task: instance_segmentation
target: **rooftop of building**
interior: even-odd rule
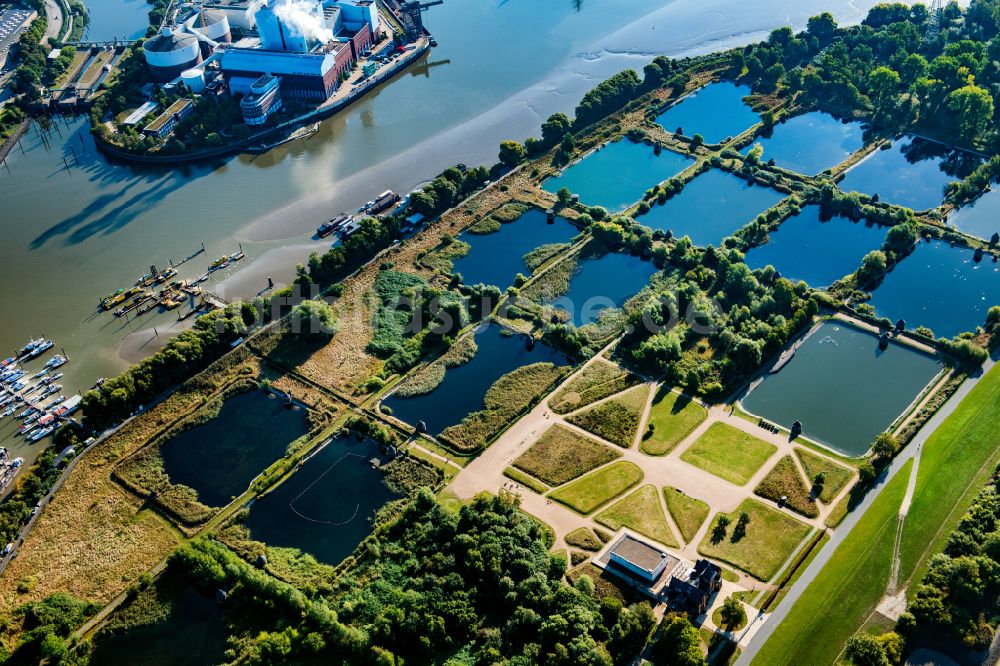
[[[159,104],[154,101],[147,101],[131,113],[123,122],[124,125],[135,125],[144,117],[158,108]]]
[[[143,49],[147,51],[156,52],[169,52],[183,48],[197,42],[197,38],[193,34],[180,32],[181,33],[163,34],[159,34],[147,40],[143,44]]]
[[[196,25],[206,27],[227,19],[224,12],[219,9],[206,7],[200,12]]]
[[[192,99],[183,98],[175,101],[161,114],[145,127],[144,131],[157,131],[163,127],[173,116],[181,111],[192,103]]]
[[[248,49],[232,47],[223,52],[221,59],[221,69],[231,71],[268,72],[277,75],[302,75],[321,76],[333,66],[335,59],[334,53],[317,52],[301,53],[260,49]]]
[[[202,5],[206,8],[231,9],[244,9],[261,4],[262,0],[213,0]]]
[[[612,548],[610,553],[626,561],[639,569],[652,573],[658,568],[665,559],[677,561],[673,557],[655,547],[628,534],[624,534]]]

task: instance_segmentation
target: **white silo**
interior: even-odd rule
[[[164,82],[173,80],[182,72],[200,63],[202,58],[198,40],[194,35],[177,31],[170,27],[165,26],[158,35],[144,42],[143,46],[145,59],[151,72],[157,80]]]
[[[202,9],[198,20],[196,21],[195,26],[200,32],[213,41],[225,43],[231,43],[232,41],[230,25],[226,13],[217,9]]]
[[[181,74],[181,79],[186,88],[191,92],[196,94],[204,91],[206,85],[204,69],[199,67],[185,70]]]

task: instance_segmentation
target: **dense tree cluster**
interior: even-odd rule
[[[622,349],[627,359],[649,374],[665,376],[674,383],[700,395],[718,397],[759,368],[762,361],[775,353],[817,313],[818,307],[804,283],[795,284],[780,276],[770,266],[754,272],[745,264],[738,250],[709,248],[703,251],[693,247],[686,236],[669,247],[659,244],[653,249],[654,259],[673,273],[666,286],[650,294],[641,310],[631,315],[627,334]]]
[[[164,348],[117,376],[106,381],[103,385],[84,394],[82,404],[86,425],[98,430],[123,419],[167,389],[202,370],[229,350],[234,341],[246,334],[250,326],[260,322],[269,314],[266,307],[259,309],[248,302],[210,313],[197,319],[193,328],[181,333],[169,341]]]
[[[49,43],[43,41],[47,24],[43,7],[37,10],[43,15],[31,23],[18,39],[16,49],[20,62],[12,81],[13,92],[25,95],[28,100],[37,100],[42,95],[39,86],[52,84],[59,75],[65,72],[75,55],[75,50],[72,46],[62,48],[59,57],[52,60],[47,59],[50,49]]]
[[[621,109],[625,104],[635,98],[641,91],[641,81],[634,70],[629,69],[614,75],[602,82],[586,94],[576,108],[575,113],[574,127],[580,129],[588,126],[610,114]]]
[[[445,510],[426,489],[418,494],[396,521],[378,531],[359,564],[342,579],[332,597],[310,596],[251,567],[221,545],[201,540],[175,553],[170,564],[207,591],[226,590],[226,606],[267,629],[235,642],[241,661],[251,664],[296,662],[313,657],[333,663],[372,664],[443,664],[452,654],[469,663],[606,665],[631,663],[645,645],[657,622],[648,603],[625,606],[615,598],[595,599],[593,581],[583,576],[574,587],[562,583],[565,561],[548,553],[541,526],[521,512],[512,496],[481,496],[455,514]],[[656,663],[702,666],[697,633],[686,619],[673,617],[660,645]]]
[[[906,614],[900,619],[899,630],[909,637],[929,637],[942,634],[947,638],[958,638],[968,648],[982,650],[989,646],[1000,618],[996,601],[1000,588],[1000,497],[997,477],[978,495],[950,537],[943,553],[934,556]]]
[[[422,214],[426,217],[431,217],[439,214],[452,207],[481,187],[490,177],[488,170],[483,167],[479,167],[463,170],[457,167],[451,167],[443,172],[423,188],[411,195],[410,206],[411,212]]]
[[[997,145],[997,124],[994,114],[1000,79],[997,0],[975,0],[964,14],[954,2],[942,12],[936,32],[933,18],[925,5],[883,4],[874,6],[861,26],[840,30],[828,13],[811,19],[807,30],[796,35],[788,27],[775,30],[766,42],[750,45],[732,57],[731,73],[766,93],[784,86],[789,93],[801,92],[804,103],[849,115],[860,112],[879,124],[891,127],[915,127],[939,137],[965,145]]]
[[[99,605],[79,600],[68,594],[60,592],[38,601],[27,603],[13,610],[12,618],[18,625],[20,631],[17,644],[11,653],[4,647],[0,647],[0,656],[4,663],[21,663],[70,664],[78,662],[70,652],[71,634],[85,619],[99,609]]]

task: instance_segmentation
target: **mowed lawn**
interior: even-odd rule
[[[876,500],[834,554],[830,563],[821,571],[757,655],[753,664],[770,665],[832,662],[848,638],[860,628],[884,593],[890,571],[898,510],[905,492],[911,464],[906,465]],[[976,386],[949,417],[940,425],[923,446],[914,495],[903,528],[899,574],[900,586],[908,581],[912,589],[930,557],[939,551],[997,464],[1000,439],[995,423],[1000,404],[1000,369],[994,367]]]
[[[1000,431],[997,420],[1000,409],[1000,367],[990,371],[955,411],[934,433],[924,445],[918,470],[914,496],[904,524],[899,575],[901,582],[918,572],[921,576],[929,558],[942,550],[950,535],[971,504],[976,494],[983,488],[1000,459]]]
[[[712,424],[704,434],[681,454],[682,460],[722,478],[736,485],[744,485],[777,449],[777,447],[724,423],[718,422]]]
[[[580,478],[550,494],[549,497],[562,503],[581,514],[588,514],[624,492],[641,481],[643,477],[643,471],[635,464],[625,461],[618,461]]]
[[[685,542],[690,542],[694,537],[701,526],[709,515],[710,509],[706,503],[687,495],[678,489],[667,487],[663,491],[666,504],[674,520],[681,532],[681,535]]]
[[[551,486],[558,486],[600,466],[621,457],[621,453],[591,438],[557,424],[552,426],[526,451],[513,462],[514,467],[539,479]]]
[[[668,523],[659,499],[659,491],[655,486],[646,485],[615,503],[596,516],[595,521],[617,531],[622,527],[626,527],[667,546],[676,547],[680,545]]]
[[[832,501],[853,477],[853,471],[805,449],[796,447],[794,451],[811,483],[818,473],[823,473],[825,478],[822,490],[818,497],[820,501],[827,504]]]
[[[810,526],[777,510],[751,499],[747,499],[729,515],[731,522],[720,540],[714,535],[719,513],[698,548],[699,552],[737,567],[765,583],[772,578],[811,530]],[[746,512],[750,518],[743,536],[737,534],[737,523],[742,512]]]
[[[905,492],[912,463],[908,463],[893,479],[833,554],[831,560],[819,573],[760,650],[752,663],[761,666],[798,666],[802,664],[833,664],[848,638],[861,626],[883,595],[890,572],[899,508]]]
[[[648,436],[644,434],[640,447],[641,451],[650,455],[666,455],[707,418],[707,410],[699,404],[686,397],[662,388],[651,405],[647,428]]]

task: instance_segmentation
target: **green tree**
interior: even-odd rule
[[[518,165],[526,159],[526,151],[520,143],[513,141],[503,141],[500,145],[499,160],[501,164],[508,168],[512,168]]]
[[[984,132],[992,120],[994,111],[994,102],[988,91],[975,85],[967,85],[950,93],[947,97],[945,102],[948,109],[954,114],[956,131],[960,140],[967,143],[974,143]]]
[[[871,486],[875,481],[877,477],[877,472],[871,462],[866,460],[858,466],[859,480],[859,484],[863,487]]]
[[[808,19],[807,26],[807,33],[811,36],[815,37],[822,45],[828,42],[834,35],[837,29],[837,25],[832,15],[828,12],[824,12]]]
[[[898,442],[894,435],[888,432],[883,432],[876,436],[872,445],[872,451],[876,458],[883,461],[888,460],[894,456],[898,448]]]
[[[884,276],[887,266],[887,258],[884,252],[878,250],[869,252],[863,259],[861,267],[857,270],[857,278],[860,286],[869,286],[873,285]]]
[[[683,616],[671,614],[664,618],[658,640],[653,645],[651,649],[651,660],[655,666],[705,666],[705,660],[701,650],[701,643],[697,629]]]
[[[747,619],[744,607],[734,596],[730,596],[724,602],[720,610],[720,615],[722,622],[724,628],[731,631],[745,624]]]
[[[907,86],[911,86],[918,80],[927,76],[929,69],[929,65],[926,59],[920,54],[914,53],[907,56],[902,62],[899,67],[899,71],[902,83]]]
[[[883,647],[874,636],[863,632],[849,638],[845,646],[845,656],[856,666],[889,666],[889,662]]]
[[[892,110],[896,104],[901,82],[900,75],[889,67],[879,66],[872,70],[867,79],[869,95],[875,108],[876,117]]]
[[[542,143],[545,149],[553,147],[560,142],[566,134],[570,132],[572,124],[570,119],[563,113],[555,113],[548,118],[541,126],[542,138]]]
[[[317,300],[306,300],[292,308],[291,318],[293,329],[297,326],[299,332],[312,336],[332,336],[336,334],[338,325],[332,309],[325,301]]]

